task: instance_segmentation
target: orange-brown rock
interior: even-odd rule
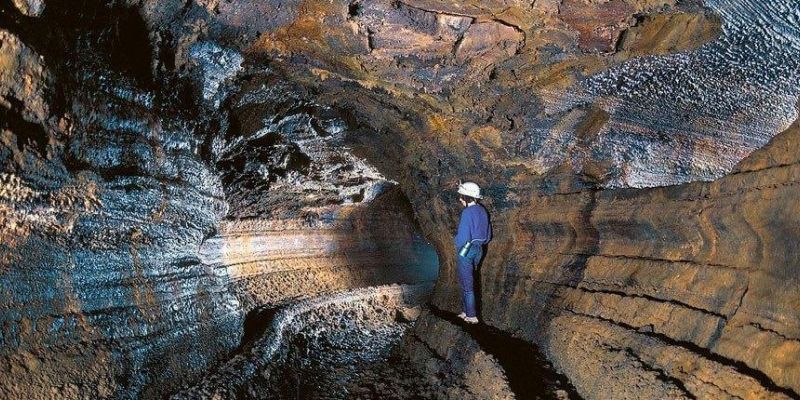
[[[263,219],[231,220],[221,223],[218,235],[205,241],[199,252],[203,264],[224,270],[230,281],[229,286],[245,310],[280,304],[288,299],[310,296],[357,287],[394,283],[432,282],[437,277],[437,261],[435,252],[415,230],[402,196],[396,188],[370,202],[357,205],[328,207],[317,210],[325,220],[298,219],[294,220]]]
[[[502,225],[501,232],[513,236],[514,243],[505,248],[506,240],[489,247],[499,253],[483,267],[487,276],[483,282],[484,315],[488,322],[541,344],[584,395],[599,398],[678,396],[694,397],[789,398],[797,395],[800,372],[796,363],[800,325],[796,312],[800,293],[795,275],[797,236],[795,183],[800,176],[794,147],[800,137],[800,124],[796,124],[737,166],[737,172],[717,181],[657,189],[563,192],[536,196]],[[457,290],[453,281],[444,281],[438,293],[451,293]]]
[[[593,51],[604,53],[612,52],[616,47],[621,33],[627,28],[628,22],[635,10],[632,5],[622,0],[615,0],[599,2],[592,1],[588,2],[580,0],[565,0],[560,5],[559,12],[561,19],[580,34],[578,44],[581,50],[589,52]]]
[[[408,263],[434,259],[413,232],[417,223],[436,248],[441,269],[432,298],[438,310],[460,311],[452,235],[460,211],[453,192],[460,179],[476,180],[484,190],[496,232],[480,274],[483,321],[507,334],[537,345],[585,398],[794,398],[800,393],[797,253],[797,99],[800,92],[799,4],[795,1],[720,0],[694,1],[610,0],[468,1],[408,0],[147,1],[51,3],[14,1],[0,4],[0,280],[0,375],[4,397],[161,397],[198,376],[238,345],[242,320],[251,307],[348,287],[404,280]],[[451,378],[485,373],[498,378],[497,365],[440,312],[421,316],[415,333],[416,363],[436,372],[457,366]],[[503,383],[469,389],[475,397],[509,395]],[[446,352],[447,338],[464,346]]]

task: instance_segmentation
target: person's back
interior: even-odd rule
[[[474,203],[465,208],[462,212],[458,230],[455,239],[455,243],[456,249],[460,249],[468,241],[475,245],[482,244],[486,244],[491,240],[492,234],[488,213],[482,204]]]
[[[458,230],[454,238],[454,242],[456,249],[457,270],[459,281],[462,291],[462,296],[464,312],[458,315],[468,323],[477,323],[476,306],[473,277],[475,270],[483,255],[484,245],[490,241],[492,237],[491,227],[487,210],[477,202],[482,198],[479,186],[469,181],[459,186],[460,201],[464,209],[461,214]]]

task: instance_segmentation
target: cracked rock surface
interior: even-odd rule
[[[460,211],[454,193],[459,180],[473,180],[483,187],[495,234],[480,272],[482,321],[506,334],[537,346],[584,398],[797,398],[800,394],[800,296],[798,210],[798,97],[800,93],[800,3],[793,0],[539,0],[535,1],[343,0],[210,1],[146,0],[57,2],[11,0],[0,2],[0,377],[0,398],[161,398],[206,375],[250,334],[247,313],[302,297],[365,286],[436,281],[430,302],[445,313],[461,311],[451,238]],[[461,370],[498,376],[489,357],[464,358],[461,352],[410,351],[411,361],[438,371],[458,360]],[[415,328],[421,343],[436,344],[437,331],[464,338],[440,316],[423,314]],[[477,397],[506,397],[508,389],[500,382],[473,390]]]
[[[305,299],[274,309],[265,309],[250,317],[261,332],[244,344],[240,352],[192,386],[175,395],[173,399],[219,397],[276,398],[287,399],[310,398],[349,398],[353,395],[368,398],[380,390],[392,398],[398,398],[385,387],[392,384],[394,390],[413,384],[426,385],[414,369],[387,366],[386,360],[410,324],[397,321],[397,313],[401,308],[418,306],[427,300],[431,289],[431,284],[378,286]],[[379,366],[385,370],[371,369],[371,365]],[[414,392],[409,392],[404,398],[415,396]],[[403,357],[401,352],[394,357]]]
[[[288,298],[385,283],[430,281],[436,277],[436,255],[416,230],[407,201],[395,186],[362,160],[316,137],[320,128],[332,136],[343,122],[311,124],[311,118],[274,98],[242,93],[273,111],[263,117],[284,123],[259,126],[259,133],[306,158],[305,168],[272,181],[285,164],[281,147],[258,148],[249,132],[240,132],[235,107],[221,109],[244,62],[240,50],[209,41],[193,41],[185,55],[189,58],[181,72],[164,72],[175,63],[165,54],[135,8],[86,1],[77,6],[51,3],[37,19],[5,3],[0,8],[0,284],[0,398],[160,398],[174,392],[221,361],[241,342],[246,316],[254,307],[278,303]],[[235,154],[262,151],[250,161],[271,173],[251,177],[250,163],[241,168]],[[238,197],[248,183],[264,184]]]

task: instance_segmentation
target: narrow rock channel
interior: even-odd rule
[[[458,326],[477,342],[481,349],[495,358],[503,369],[507,378],[509,388],[517,400],[538,399],[582,399],[574,387],[570,384],[567,377],[555,371],[552,365],[535,345],[524,341],[498,329],[484,324],[468,324],[453,314],[435,307],[431,308],[432,315]]]
[[[175,395],[172,399],[207,398],[211,397],[297,400],[302,399],[432,399],[449,398],[447,388],[414,367],[405,338],[413,333],[410,329],[422,310],[431,306],[427,304],[432,286],[425,284],[413,285],[392,285],[360,289],[291,302],[283,306],[253,312],[246,324],[250,329],[239,351],[216,371],[200,380],[197,384]],[[430,313],[463,331],[476,341],[480,349],[499,362],[500,374],[483,378],[496,381],[483,384],[507,386],[513,394],[508,399],[581,399],[565,376],[556,372],[535,346],[488,326],[466,324],[454,315],[432,306]],[[258,327],[263,327],[260,332],[253,332]]]

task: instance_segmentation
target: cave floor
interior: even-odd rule
[[[473,398],[482,398],[473,391],[485,385],[489,387],[497,384],[497,379],[505,380],[515,399],[581,399],[567,378],[556,371],[536,346],[485,324],[468,325],[451,313],[440,310],[428,304],[431,284],[377,286],[294,300],[279,307],[254,310],[244,325],[244,346],[225,364],[192,387],[172,397],[178,399],[218,397],[222,398],[273,399],[297,400],[302,399],[448,399],[455,393],[462,393]],[[489,377],[455,368],[456,380],[444,379],[441,371],[426,374],[429,362],[440,363],[446,359],[432,353],[429,361],[408,344],[417,333],[412,321],[426,313],[425,308],[436,318],[465,333],[479,346],[480,350],[494,358],[502,369],[501,375]]]
[[[403,346],[403,335],[410,334],[411,323],[383,318],[366,318],[345,308],[329,316],[330,320],[321,325],[307,325],[288,340],[290,351],[280,370],[283,377],[279,397],[285,399],[442,399],[442,389],[412,366]],[[432,314],[461,328],[480,345],[481,349],[495,358],[505,371],[509,386],[517,399],[581,399],[566,377],[558,373],[535,346],[485,324],[468,325],[452,314],[432,307]]]
[[[557,372],[537,347],[498,329],[483,323],[469,325],[452,313],[434,307],[430,307],[431,312],[437,317],[459,326],[479,345],[482,350],[495,358],[504,370],[510,388],[517,400],[536,399],[582,399],[566,376]]]
[[[287,382],[292,389],[284,394],[286,399],[349,399],[353,398],[376,399],[421,399],[436,398],[433,394],[435,390],[426,379],[410,366],[408,360],[400,350],[402,336],[411,325],[410,323],[392,323],[385,326],[372,328],[348,327],[310,341],[301,338],[296,341],[291,359],[286,366]]]

